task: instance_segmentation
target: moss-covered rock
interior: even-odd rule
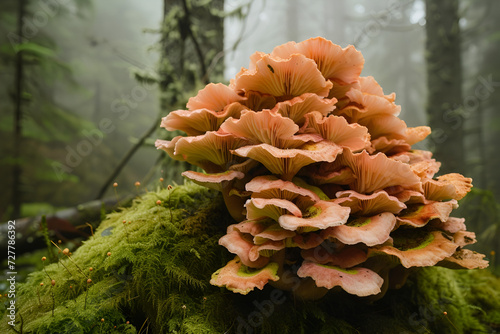
[[[442,268],[429,268],[417,270],[402,289],[388,292],[384,298],[376,302],[333,291],[318,302],[305,302],[294,299],[293,295],[270,287],[241,296],[209,285],[211,275],[233,257],[217,242],[232,221],[219,194],[201,187],[190,184],[148,194],[136,200],[131,207],[109,215],[91,237],[69,257],[60,254],[60,261],[31,274],[26,283],[18,287],[16,306],[17,312],[15,329],[8,325],[6,316],[0,325],[0,332],[5,333],[10,329],[24,333],[297,333],[456,333],[491,332],[500,328],[500,280],[486,271],[454,271]],[[2,306],[4,314],[8,304]]]

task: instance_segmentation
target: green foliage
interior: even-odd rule
[[[493,191],[476,188],[472,188],[471,192],[463,199],[460,202],[460,206],[458,210],[458,216],[466,217],[466,223],[471,231],[481,231],[477,236],[479,241],[470,248],[491,256],[492,252],[500,255],[500,245],[498,241],[500,237],[500,205],[496,199]],[[490,257],[492,267],[498,269],[499,260],[492,256]]]
[[[434,332],[445,333],[456,333],[489,332],[500,324],[500,279],[489,275],[484,275],[485,271],[470,270],[451,271],[439,268],[426,268],[419,271],[412,282],[414,286],[413,297],[417,305],[428,305],[426,312],[432,314],[419,323]]]

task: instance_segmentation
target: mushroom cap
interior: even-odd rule
[[[287,247],[297,247],[303,249],[311,249],[317,247],[325,241],[318,232],[304,232],[302,233],[297,233],[291,240],[287,240]]]
[[[210,283],[215,286],[224,287],[231,291],[245,295],[256,288],[261,289],[270,281],[275,281],[279,280],[277,273],[280,266],[274,262],[268,263],[265,267],[258,269],[253,269],[245,266],[237,256],[233,260],[229,261],[224,267],[216,271],[212,276]]]
[[[250,260],[256,261],[257,260],[262,257],[270,257],[277,252],[285,248],[285,242],[284,240],[280,240],[276,241],[269,240],[259,245],[255,245],[250,249],[249,256]]]
[[[319,134],[323,138],[340,146],[349,148],[353,151],[361,150],[369,145],[370,136],[367,128],[358,124],[349,124],[345,118],[343,117],[332,115],[325,117],[319,112],[314,111],[305,115],[306,122],[302,130],[308,132],[312,131]]]
[[[342,152],[342,148],[333,143],[325,141],[315,143],[307,144],[295,149],[280,149],[268,144],[252,145],[241,147],[231,151],[238,156],[251,158],[261,163],[273,174],[279,175],[288,180],[292,179],[302,167],[320,161],[334,161],[338,153]]]
[[[382,88],[378,83],[373,76],[360,76],[358,80],[359,80],[359,90],[366,94],[373,95],[385,98],[386,100],[390,102],[394,102],[395,100],[395,93],[390,93],[392,94],[385,95]]]
[[[182,136],[179,136],[175,137],[170,141],[158,139],[155,142],[155,146],[157,149],[161,149],[167,153],[172,159],[179,160],[184,160],[182,156],[179,156],[175,154],[175,146],[178,141],[182,138],[184,138]]]
[[[360,89],[352,87],[346,94],[350,101],[356,105],[364,107],[359,115],[358,121],[362,118],[385,115],[389,115],[398,116],[401,110],[400,106],[395,104],[391,99],[383,95],[371,94],[374,92],[369,90],[373,87],[369,86],[376,86],[380,87],[373,77],[361,77],[359,78],[361,86]]]
[[[322,74],[327,79],[334,79],[346,83],[351,83],[356,81],[361,73],[363,67],[364,61],[363,55],[351,45],[343,48],[321,37],[316,37],[303,41],[299,43],[291,42],[275,47],[271,53],[271,55],[283,58],[288,58],[294,54],[298,53],[303,54],[307,57],[314,60]]]
[[[385,191],[389,193],[391,197],[392,196],[397,198],[401,202],[407,205],[412,204],[427,204],[432,202],[427,200],[422,192],[411,190],[404,189],[398,186],[395,187],[385,188]]]
[[[261,93],[257,91],[246,91],[245,94],[246,100],[241,102],[244,105],[249,109],[256,111],[260,111],[264,109],[272,109],[276,106],[277,102],[275,97],[269,94]],[[311,94],[315,96],[315,94]]]
[[[331,184],[344,185],[348,185],[355,182],[356,178],[352,169],[348,167],[344,167],[328,163],[321,163],[313,165],[307,166],[300,173],[307,176],[314,184],[318,185]]]
[[[350,188],[360,193],[369,193],[389,187],[398,185],[410,190],[422,191],[422,186],[420,180],[411,170],[409,165],[391,159],[381,153],[371,156],[365,151],[358,153],[353,153],[348,149],[344,149],[342,154],[337,160],[340,165],[349,167],[353,172],[355,179],[350,185]]]
[[[424,191],[426,198],[431,200],[440,201],[452,199],[459,200],[463,198],[469,192],[472,187],[472,178],[467,178],[457,173],[450,173],[438,177],[437,180],[427,180],[423,183]]]
[[[336,193],[337,203],[343,206],[347,206],[351,208],[351,214],[355,214],[361,216],[370,216],[384,212],[389,212],[395,214],[406,208],[405,204],[401,202],[395,197],[389,195],[386,191],[382,190],[377,191],[369,195],[360,194],[352,190],[348,190],[346,191],[341,191]]]
[[[393,230],[396,224],[396,218],[391,212],[385,212],[369,217],[358,217],[343,225],[329,228],[321,232],[321,236],[326,239],[335,238],[344,244],[351,245],[362,243],[368,246],[380,245],[389,240],[391,231]]]
[[[252,192],[252,197],[265,198],[278,198],[292,201],[298,197],[307,197],[311,202],[316,202],[320,200],[319,196],[311,190],[303,188],[290,181],[284,181],[274,176],[268,175],[264,176],[259,176],[254,178],[246,184],[245,189],[248,191]]]
[[[253,241],[255,245],[260,245],[268,241],[280,241],[289,239],[293,238],[296,234],[296,232],[283,229],[278,223],[275,223],[270,225],[266,228],[260,232],[254,235]]]
[[[488,267],[488,261],[484,260],[485,255],[466,249],[458,249],[455,253],[439,262],[437,265],[440,266],[452,269],[483,269]]]
[[[181,156],[186,161],[202,168],[209,173],[216,173],[225,171],[232,164],[242,162],[242,159],[230,153],[232,150],[245,145],[249,142],[246,139],[237,137],[231,134],[216,132],[212,131],[200,136],[188,137],[183,137],[177,140],[175,144],[175,148],[174,152],[175,156]]]
[[[466,231],[465,218],[448,217],[448,218],[444,223],[440,220],[433,220],[428,224],[432,227],[453,234],[459,231]]]
[[[161,126],[169,131],[180,130],[184,132],[189,136],[194,136],[201,135],[208,131],[217,131],[222,123],[229,118],[239,118],[242,111],[247,110],[245,106],[237,102],[231,104],[226,106],[220,113],[209,109],[183,110],[178,110],[170,112],[166,117],[162,118]]]
[[[251,235],[242,233],[238,230],[235,227],[219,239],[219,244],[227,248],[230,253],[236,254],[244,265],[253,268],[261,268],[270,262],[268,257],[254,257],[255,254],[251,254],[252,249],[255,245],[253,244]]]
[[[369,256],[379,253],[383,253],[397,257],[403,266],[407,268],[414,267],[422,267],[435,265],[440,261],[452,255],[459,246],[454,243],[452,238],[439,231],[426,232],[416,229],[414,230],[405,231],[396,237],[394,237],[394,245],[388,245],[378,246],[369,249]]]
[[[372,141],[380,137],[387,137],[387,139],[405,139],[406,135],[406,131],[407,127],[405,122],[401,119],[394,115],[390,114],[376,114],[371,116],[361,118],[356,122],[366,127],[371,136]],[[350,122],[354,122],[351,119]]]
[[[346,223],[348,218],[349,218],[350,208],[341,206],[339,204],[329,201],[320,201],[308,208],[307,208],[302,216],[286,214],[281,215],[278,220],[280,226],[287,230],[296,231],[312,231],[320,229],[325,229],[329,227],[341,225]]]
[[[245,176],[244,173],[237,171],[229,170],[221,173],[217,173],[209,174],[192,171],[186,171],[182,173],[182,177],[183,176],[195,183],[206,187],[214,190],[223,191],[224,188],[230,186],[231,181],[233,181],[237,179],[241,179]]]
[[[314,93],[325,98],[333,84],[329,81],[326,81],[317,67],[315,62],[301,54],[294,54],[286,59],[277,58],[267,54],[258,53],[254,59],[259,59],[254,62],[255,69],[251,66],[249,70],[244,70],[238,73],[232,85],[236,91],[257,91],[266,94],[273,95],[279,101],[287,100],[301,95],[305,93]]]
[[[271,111],[280,114],[293,120],[295,124],[302,126],[305,121],[305,115],[314,110],[324,116],[328,115],[331,111],[335,109],[335,104],[338,100],[334,98],[328,99],[324,98],[312,93],[305,93],[290,100],[277,103],[272,109]]]
[[[408,127],[406,130],[406,142],[411,146],[423,140],[429,135],[431,134],[431,128],[427,126],[420,126],[416,127]]]
[[[221,111],[228,105],[234,102],[240,102],[245,100],[245,98],[237,94],[234,90],[227,86],[221,83],[210,83],[199,91],[197,95],[193,97],[189,98],[188,102],[186,106],[191,111],[199,109],[208,109],[216,112]]]
[[[290,213],[295,216],[301,217],[302,213],[300,209],[293,203],[289,201],[284,199],[272,198],[268,199],[264,198],[250,198],[245,204],[247,211],[247,219],[252,220],[256,219],[269,218],[277,222],[282,215]]]
[[[455,200],[445,202],[431,202],[427,204],[411,204],[397,216],[397,220],[403,225],[409,225],[415,227],[422,227],[426,225],[430,220],[435,219],[439,219],[442,223],[448,220],[450,214],[457,204]]]
[[[305,249],[301,251],[301,256],[306,260],[322,264],[341,267],[342,268],[350,268],[360,264],[366,261],[368,257],[366,252],[355,246],[348,246],[344,247],[339,250],[324,247],[324,243],[312,249]]]
[[[384,136],[378,138],[371,141],[371,147],[368,148],[368,151],[372,154],[380,152],[385,154],[389,156],[399,153],[408,151],[412,148],[406,141],[405,139],[389,139]]]
[[[348,293],[362,297],[364,296],[375,295],[381,292],[381,288],[383,283],[383,279],[378,274],[371,270],[366,268],[356,267],[349,269],[344,269],[337,266],[330,266],[309,261],[304,261],[296,274],[300,277],[311,277],[315,282],[318,287],[324,287],[331,290],[334,286],[339,286]]]
[[[269,225],[276,224],[272,220],[266,219],[259,219],[255,220],[245,220],[239,223],[235,224],[229,225],[227,229],[227,233],[231,232],[235,230],[245,234],[249,234],[254,236],[260,233],[266,229]]]
[[[309,134],[293,135],[298,132],[299,128],[291,119],[282,116],[269,110],[264,110],[259,112],[247,111],[243,111],[239,119],[228,118],[221,126],[221,130],[239,137],[247,138],[251,142],[259,144],[264,143],[280,148],[290,149],[299,147],[310,141],[317,142],[322,140],[321,136]]]
[[[471,244],[474,244],[477,240],[474,232],[464,231],[459,231],[453,234],[453,236],[454,242],[461,247],[464,247]]]

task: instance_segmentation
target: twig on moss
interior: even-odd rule
[[[40,285],[37,286],[37,294],[40,308],[42,306],[41,301],[39,290],[41,285],[42,286],[45,284],[42,282],[41,281]]]
[[[142,332],[142,330],[149,319],[149,317],[147,318],[146,319],[140,329],[138,333],[141,334]]]
[[[56,280],[51,280],[51,286],[50,290],[51,288],[52,304],[52,317],[54,316],[55,302],[55,298],[53,290],[53,286],[54,287],[56,282],[54,281]]]
[[[82,275],[86,278],[88,278],[88,277],[78,265],[71,257],[69,254],[69,251],[65,254],[64,251],[62,251],[58,245],[52,241],[51,241],[53,245],[57,247],[62,253],[67,256],[70,261],[75,265]]]
[[[85,225],[89,226],[91,231],[91,235],[94,236],[93,227],[90,223],[86,222]]]
[[[42,215],[40,225],[45,242],[48,250],[50,259],[53,260],[57,257],[56,256],[53,251],[53,250],[50,245],[51,241],[49,237],[48,227],[46,217],[45,215]]]
[[[85,296],[84,311],[86,308],[87,302],[88,292],[88,288],[89,284],[93,281],[89,278],[87,279],[86,292]]]
[[[123,220],[123,225],[125,229],[126,234],[127,242],[130,243],[128,231],[127,226],[127,221],[125,220]]]

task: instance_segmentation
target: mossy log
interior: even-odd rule
[[[486,270],[462,271],[434,267],[416,270],[402,289],[389,291],[381,300],[355,297],[339,291],[331,291],[319,301],[303,301],[295,299],[292,294],[269,287],[243,296],[209,285],[211,275],[234,256],[217,243],[232,220],[219,193],[191,184],[149,193],[135,200],[132,206],[108,215],[91,238],[73,253],[62,257],[58,263],[47,264],[42,271],[33,272],[25,283],[17,287],[15,327],[9,325],[8,302],[2,301],[3,320],[0,326],[0,332],[39,333],[320,333],[460,333],[491,332],[500,329],[500,280]]]

